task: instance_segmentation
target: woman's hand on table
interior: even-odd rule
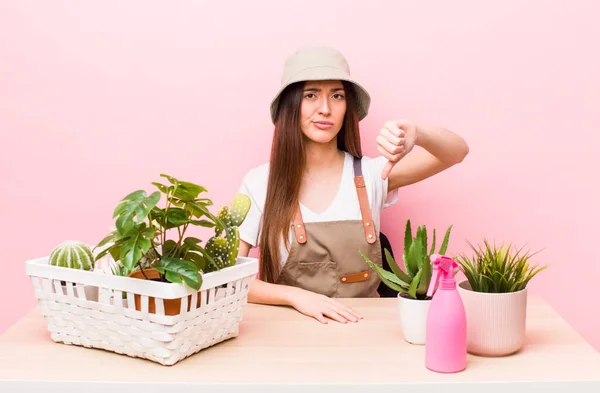
[[[290,305],[303,314],[314,318],[320,322],[326,324],[328,323],[328,318],[341,323],[353,322],[357,322],[363,317],[351,308],[333,299],[326,296],[298,288],[294,288],[296,289],[290,298]]]

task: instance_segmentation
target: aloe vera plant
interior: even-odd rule
[[[435,252],[436,244],[436,229],[433,230],[431,247],[428,244],[428,233],[425,225],[417,227],[416,233],[413,237],[410,218],[406,223],[404,237],[404,251],[402,256],[404,268],[404,272],[396,262],[387,249],[385,249],[385,257],[392,271],[387,271],[375,264],[359,251],[360,254],[370,268],[376,272],[384,284],[396,291],[400,292],[413,299],[425,300],[429,299],[426,295],[429,285],[432,273],[432,264],[430,258],[431,254],[445,254],[448,246],[452,225],[447,228],[442,242],[437,252]]]
[[[484,239],[482,244],[475,246],[469,242],[473,255],[462,253],[454,258],[467,279],[473,291],[491,293],[503,293],[520,291],[524,289],[532,278],[547,267],[529,263],[530,259],[539,252],[524,251],[524,247],[516,248],[511,244],[497,246]]]
[[[116,220],[116,229],[98,243],[97,248],[108,246],[96,255],[96,261],[109,253],[118,264],[113,270],[116,274],[125,276],[138,269],[155,268],[161,276],[159,280],[175,283],[183,283],[197,290],[201,287],[202,281],[201,273],[215,271],[234,264],[238,255],[239,241],[238,226],[244,221],[250,206],[250,198],[242,194],[235,195],[230,215],[227,205],[221,208],[217,217],[210,212],[209,208],[213,203],[211,199],[199,196],[207,191],[204,187],[161,174],[171,184],[151,183],[159,189],[149,195],[143,190],[134,191],[122,199],[114,211],[113,216]],[[203,248],[202,240],[191,236],[186,236],[186,232],[190,226],[196,226],[215,229],[215,234]],[[162,194],[166,197],[164,207],[158,207]]]

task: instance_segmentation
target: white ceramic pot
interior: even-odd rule
[[[427,316],[431,300],[418,300],[403,296],[399,293],[398,298],[399,313],[401,330],[405,340],[412,344],[421,345],[425,345]]]
[[[472,291],[468,280],[463,280],[457,286],[465,307],[467,319],[467,349],[469,353],[481,356],[505,356],[516,352],[522,347],[525,338],[526,322],[527,289],[510,293],[484,293]]]

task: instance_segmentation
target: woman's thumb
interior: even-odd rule
[[[388,160],[383,168],[382,173],[381,175],[383,180],[387,179],[395,163],[389,161]]]

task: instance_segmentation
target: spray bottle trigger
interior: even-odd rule
[[[427,297],[431,297],[432,296],[438,281],[439,277],[439,269],[441,256],[438,254],[433,254],[429,257],[432,263],[432,275],[430,281],[429,287],[426,295]]]

